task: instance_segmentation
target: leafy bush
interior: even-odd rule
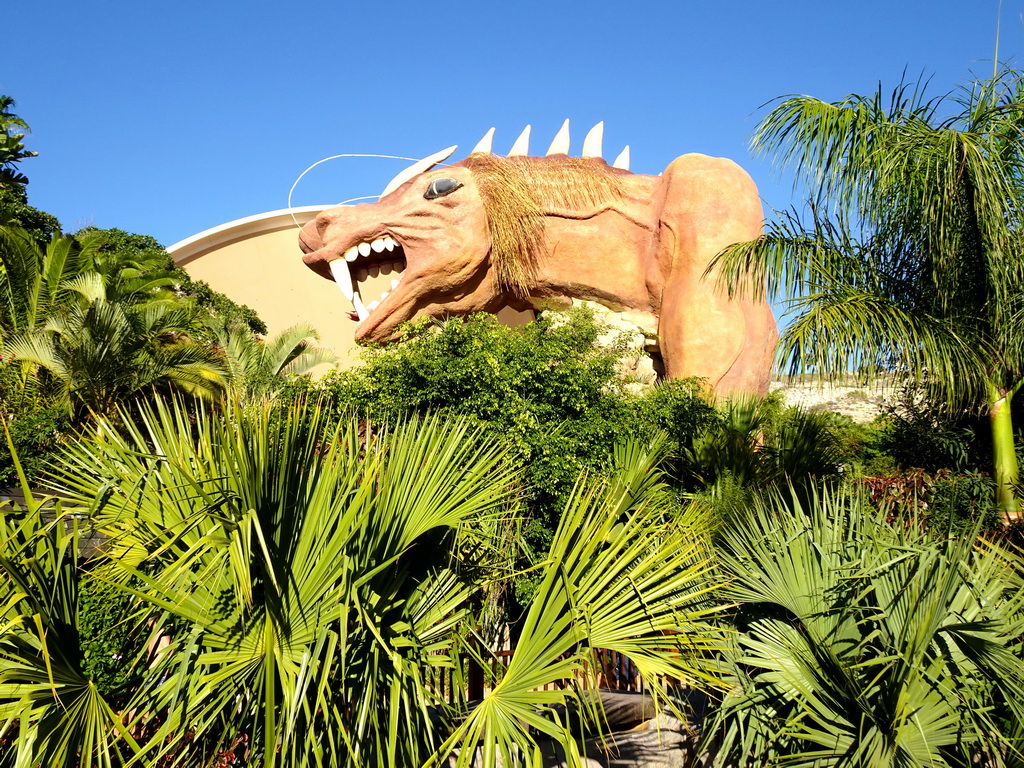
[[[887,422],[884,417],[868,424],[856,422],[849,415],[828,411],[819,411],[818,416],[823,422],[834,450],[836,459],[847,473],[854,476],[885,474],[896,470],[896,462],[886,448],[887,434],[885,430]]]
[[[996,502],[994,481],[986,473],[974,472],[955,473],[948,469],[941,469],[935,473],[928,473],[921,469],[909,469],[876,476],[860,478],[858,482],[866,490],[868,502],[876,509],[886,509],[893,518],[909,521],[932,528],[938,532],[995,531],[1002,524],[1002,517]]]
[[[139,657],[144,645],[144,631],[133,622],[132,614],[133,601],[131,595],[119,587],[86,576],[79,581],[78,619],[80,640],[83,653],[82,669],[85,675],[94,683],[101,694],[108,698],[117,698],[126,694],[139,677]]]
[[[0,363],[0,418],[3,418],[20,461],[27,476],[34,477],[65,438],[71,427],[66,409],[50,404],[43,394],[35,387],[32,381],[23,381],[18,366],[10,363]],[[0,489],[17,484],[15,469],[6,439],[0,434]]]
[[[319,383],[293,382],[293,395],[313,390],[329,399],[338,421],[352,411],[377,422],[387,422],[432,410],[469,416],[511,446],[525,469],[524,485],[531,516],[526,535],[531,559],[547,550],[557,522],[557,512],[582,472],[601,473],[609,461],[611,446],[623,435],[645,440],[667,431],[677,449],[716,419],[713,409],[700,397],[699,381],[668,382],[639,397],[628,392],[616,369],[625,348],[600,346],[597,339],[605,330],[586,309],[563,314],[548,313],[536,321],[516,329],[500,324],[491,314],[443,322],[421,321],[404,327],[402,343],[368,348],[360,367],[328,376]]]
[[[45,248],[46,244],[56,235],[61,233],[61,225],[57,218],[28,204],[24,195],[15,190],[0,187],[0,225],[11,225],[23,228],[31,234],[33,238],[41,248]]]
[[[920,468],[932,473],[944,468],[959,471],[991,466],[991,447],[985,420],[975,413],[950,413],[925,399],[917,389],[910,387],[902,392],[897,402],[889,408],[882,422],[883,434],[879,448],[893,458],[896,465],[904,469]]]
[[[1002,516],[995,499],[995,483],[988,474],[977,472],[954,473],[949,470],[940,470],[929,485],[926,497],[928,523],[935,529],[956,531],[973,530],[977,525],[983,530],[993,530],[1001,524]]]

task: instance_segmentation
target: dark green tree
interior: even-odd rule
[[[115,263],[133,265],[139,270],[139,274],[167,278],[179,297],[192,299],[210,314],[232,324],[244,324],[254,333],[267,334],[266,325],[252,308],[236,303],[223,294],[213,290],[206,282],[193,280],[185,270],[175,265],[172,258],[158,241],[151,236],[129,233],[116,228],[100,229],[89,227],[79,233],[97,233],[101,235],[103,244],[99,249],[99,258],[111,260]]]
[[[16,104],[11,97],[0,95],[0,225],[14,225],[30,231],[38,244],[44,248],[60,230],[59,221],[54,217],[29,205],[25,189],[29,179],[19,170],[19,163],[25,158],[34,157],[37,153],[26,150],[23,143],[24,134],[19,129],[29,130],[27,124],[11,111]]]
[[[0,95],[0,188],[23,192],[29,180],[20,170],[18,164],[24,159],[37,156],[37,153],[26,149],[23,142],[25,133],[18,130],[28,131],[28,125],[12,111],[15,105],[14,99],[6,95]]]

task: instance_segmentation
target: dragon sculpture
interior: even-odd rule
[[[715,256],[727,245],[756,238],[762,230],[762,210],[754,181],[733,161],[696,154],[680,156],[659,177],[630,173],[627,147],[611,166],[601,158],[602,123],[587,134],[581,158],[570,157],[567,120],[544,157],[528,156],[529,125],[505,158],[491,153],[493,128],[464,160],[436,168],[455,152],[454,146],[422,160],[398,175],[385,189],[378,202],[326,209],[302,228],[299,239],[306,265],[324,277],[336,281],[353,306],[357,342],[383,342],[392,338],[400,324],[417,317],[460,316],[510,307],[520,310],[564,307],[575,302],[595,302],[621,314],[651,337],[653,353],[661,357],[665,377],[699,376],[723,392],[767,392],[777,331],[771,310],[765,300],[726,295],[716,284],[716,270],[706,273]],[[365,277],[393,274],[379,300],[364,303]]]

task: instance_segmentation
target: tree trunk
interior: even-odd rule
[[[990,386],[989,416],[992,430],[994,465],[994,477],[996,484],[997,502],[1006,522],[1010,522],[1018,518],[1019,512],[1018,500],[1014,488],[1019,478],[1019,468],[1015,449],[1011,410],[1012,392],[999,390]]]

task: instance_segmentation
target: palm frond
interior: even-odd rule
[[[794,498],[760,504],[752,516],[737,521],[722,532],[725,568],[733,581],[728,594],[738,602],[736,641],[730,656],[734,663],[736,687],[724,701],[713,730],[723,741],[724,753],[745,766],[772,754],[777,761],[800,766],[917,766],[960,764],[980,755],[996,757],[1015,747],[1000,734],[990,702],[1012,700],[1015,714],[1021,694],[1020,649],[1015,639],[1024,619],[1016,589],[1020,576],[1020,558],[991,545],[974,546],[973,539],[932,537],[914,526],[887,521],[887,510],[869,510],[855,493],[823,494],[805,508]]]

